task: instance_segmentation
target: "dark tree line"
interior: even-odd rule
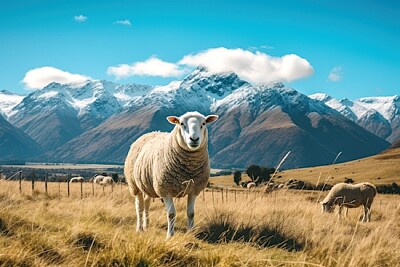
[[[251,165],[245,171],[247,175],[248,175],[252,182],[256,183],[257,186],[270,180],[271,176],[275,171],[275,169],[273,168],[266,167],[255,165]],[[236,185],[239,185],[242,179],[241,175],[241,171],[235,171],[233,177],[234,181]]]

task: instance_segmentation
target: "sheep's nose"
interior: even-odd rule
[[[199,141],[199,137],[195,138],[190,137],[190,140],[194,142],[198,142]]]

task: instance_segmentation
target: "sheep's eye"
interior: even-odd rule
[[[204,127],[205,123],[204,121],[202,125],[203,125]]]

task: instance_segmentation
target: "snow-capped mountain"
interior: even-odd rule
[[[175,81],[166,86],[155,87],[146,94],[140,97],[132,99],[121,112],[113,116],[97,127],[88,131],[74,139],[58,149],[48,154],[49,158],[75,158],[82,161],[95,161],[100,158],[104,161],[123,161],[123,160],[131,143],[143,133],[155,130],[159,130],[170,131],[172,126],[165,118],[171,114],[180,115],[186,112],[196,110],[205,114],[209,113],[212,104],[225,95],[235,90],[239,87],[248,83],[239,79],[237,75],[233,73],[219,74],[212,74],[203,69],[198,69],[182,81]],[[113,138],[116,136],[120,138]]]
[[[381,151],[390,144],[353,122],[370,124],[369,119],[386,121],[385,117],[379,112],[364,105],[363,101],[370,104],[368,98],[355,103],[347,100],[339,101],[320,95],[317,101],[279,83],[273,83],[255,86],[243,81],[234,73],[212,73],[200,67],[181,81],[175,81],[165,86],[129,85],[119,85],[111,82],[94,80],[81,84],[62,84],[53,83],[40,90],[34,91],[13,107],[8,109],[9,121],[27,134],[39,144],[44,153],[36,158],[42,161],[94,162],[123,162],[131,143],[144,133],[155,130],[170,131],[173,127],[165,118],[170,115],[181,115],[188,111],[196,110],[204,114],[216,113],[220,116],[219,120],[211,125],[209,131],[211,164],[216,167],[246,167],[251,164],[275,166],[288,151],[293,151],[285,162],[285,167],[302,167],[331,163],[339,151],[343,152],[339,161],[344,161],[371,155]],[[377,132],[382,131],[384,123],[376,123]],[[391,110],[388,106],[385,110],[389,116]]]
[[[23,130],[45,149],[54,149],[86,131],[97,126],[106,119],[122,110],[129,102],[149,92],[152,88],[151,86],[139,85],[134,84],[130,85],[119,85],[110,82],[94,80],[83,84],[64,84],[52,83],[40,90],[34,91],[23,99],[18,105],[14,106],[10,112],[9,121],[16,126]]]
[[[8,91],[4,90],[3,90],[1,91],[0,92],[0,116],[7,118],[11,115],[12,115],[12,109],[17,105],[23,100],[24,96],[12,93]]]
[[[286,167],[297,167],[331,163],[339,151],[343,152],[340,160],[344,161],[374,154],[388,147],[388,143],[353,122],[319,101],[313,100],[291,88],[286,87],[280,83],[272,83],[267,85],[253,86],[241,80],[234,73],[214,74],[200,68],[181,81],[174,82],[168,85],[151,89],[148,93],[134,99],[126,104],[126,108],[107,119],[98,126],[85,132],[62,146],[45,154],[50,159],[100,162],[123,162],[131,143],[144,133],[155,130],[170,131],[173,127],[165,118],[170,115],[180,115],[188,111],[197,110],[206,114],[217,113],[221,118],[210,127],[210,153],[212,165],[216,167],[245,167],[251,164],[275,166],[287,151],[293,151],[285,163]]]
[[[400,137],[400,96],[386,97],[374,97],[362,98],[352,101],[347,99],[337,100],[325,94],[315,94],[309,96],[309,97],[323,102],[330,107],[338,111],[345,116],[380,137],[385,139],[390,142],[393,142]]]

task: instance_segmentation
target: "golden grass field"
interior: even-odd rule
[[[95,197],[91,195],[91,184],[84,184],[84,197],[80,199],[80,184],[72,184],[70,198],[66,197],[65,184],[49,183],[49,195],[44,194],[43,183],[38,182],[32,195],[30,182],[23,182],[23,194],[19,192],[17,181],[0,181],[0,266],[400,266],[400,195],[378,195],[372,205],[372,223],[359,223],[358,219],[361,214],[361,209],[350,210],[348,220],[339,221],[334,214],[322,214],[317,200],[327,193],[284,190],[265,195],[257,192],[237,193],[235,197],[231,191],[222,203],[221,195],[208,191],[199,195],[196,205],[196,229],[186,234],[186,201],[182,199],[176,201],[177,215],[176,234],[172,239],[166,240],[166,214],[161,200],[155,200],[150,206],[150,228],[144,233],[135,233],[135,215],[133,199],[129,194],[126,186],[115,186],[113,192],[107,187],[104,193],[96,187]]]

